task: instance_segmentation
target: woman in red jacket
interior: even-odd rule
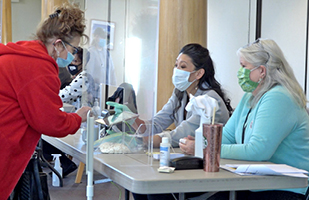
[[[76,6],[70,3],[66,3],[56,9],[56,11],[52,14],[39,25],[36,34],[37,39],[32,41],[21,41],[14,43],[0,44],[0,78],[1,82],[0,89],[0,145],[1,149],[0,154],[0,199],[7,199],[18,181],[30,158],[42,134],[57,137],[63,137],[69,134],[73,134],[79,129],[81,122],[86,121],[87,112],[91,109],[88,107],[83,107],[74,113],[66,113],[61,111],[62,102],[59,96],[60,81],[58,77],[59,67],[65,67],[70,64],[78,50],[77,48],[84,33],[85,26],[84,13]]]

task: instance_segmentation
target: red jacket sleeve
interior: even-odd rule
[[[63,137],[69,134],[73,134],[79,129],[81,122],[81,118],[75,113],[66,113],[61,111],[60,109],[62,106],[62,102],[58,94],[59,94],[60,82],[58,76],[55,72],[54,68],[42,65],[41,64],[39,71],[37,67],[36,70],[30,70],[30,72],[26,72],[31,78],[28,82],[24,81],[25,84],[18,90],[17,97],[20,106],[23,114],[26,120],[31,127],[35,130],[43,134],[51,136],[59,137]]]

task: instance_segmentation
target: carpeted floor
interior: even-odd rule
[[[52,180],[51,176],[48,176],[48,183],[51,200],[83,200],[87,199],[86,195],[87,177],[85,173],[83,174],[81,183],[77,184],[75,182],[75,178],[77,171],[76,170],[63,179],[63,187],[56,187],[52,186]],[[94,184],[94,193],[93,200],[98,200],[102,199],[107,200],[125,200],[125,189],[120,186],[112,182],[105,182],[107,183]],[[99,180],[105,179],[107,178],[97,172],[94,172],[94,181]],[[48,168],[43,168],[43,171],[49,173],[51,170]],[[134,200],[131,194],[130,195],[130,200]]]

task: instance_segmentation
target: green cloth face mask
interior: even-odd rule
[[[252,92],[256,89],[259,84],[259,82],[254,82],[250,79],[250,75],[251,71],[253,71],[258,68],[260,66],[256,67],[251,70],[241,67],[240,68],[237,73],[238,81],[238,82],[240,86],[244,92]]]

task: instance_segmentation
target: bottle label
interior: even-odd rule
[[[167,152],[169,148],[167,147],[160,147],[160,151],[166,151]]]
[[[169,166],[169,147],[160,147],[160,166]]]

